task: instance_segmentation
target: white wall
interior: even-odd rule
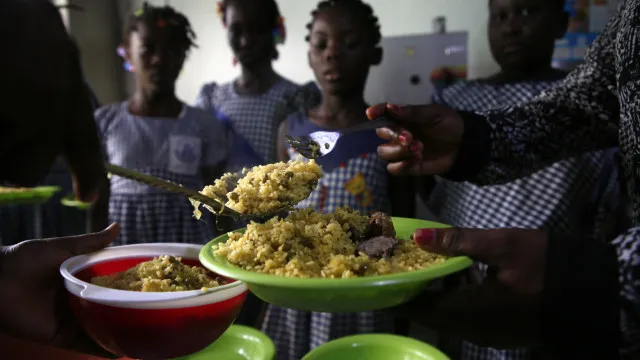
[[[433,18],[441,15],[447,17],[447,28],[451,31],[467,31],[469,35],[469,76],[473,78],[489,74],[497,69],[489,52],[486,34],[487,8],[487,0],[368,0],[380,20],[383,36],[401,35],[430,32]],[[238,75],[238,70],[232,66],[232,54],[227,44],[225,32],[216,14],[216,2],[212,0],[174,0],[169,3],[186,14],[189,18],[198,36],[198,48],[193,51],[178,82],[177,90],[180,97],[189,102],[194,100],[202,83],[208,81],[226,82]],[[313,76],[308,66],[306,56],[307,44],[304,40],[307,33],[306,25],[310,20],[310,13],[318,1],[314,0],[278,0],[287,28],[287,42],[279,48],[280,56],[275,65],[278,72],[292,80],[301,83],[311,80]]]
[[[469,76],[473,78],[489,74],[497,69],[488,50],[488,42],[486,36],[487,0],[368,0],[380,20],[383,36],[403,35],[430,32],[433,18],[440,15],[447,17],[447,28],[451,31],[467,31],[469,35]],[[187,15],[198,36],[197,43],[200,47],[193,50],[186,64],[177,86],[178,95],[184,100],[190,102],[194,100],[201,85],[207,81],[225,82],[231,80],[238,74],[238,70],[232,66],[232,55],[227,43],[226,34],[216,13],[216,0],[156,0],[149,2],[155,5],[169,4]],[[287,42],[279,48],[280,57],[275,64],[277,71],[289,79],[301,83],[312,80],[313,76],[306,59],[307,45],[304,39],[307,34],[306,24],[310,21],[310,13],[319,1],[313,0],[278,0],[287,28]],[[143,2],[138,0],[119,0],[120,14],[130,13]]]
[[[68,26],[71,34],[76,40],[80,49],[82,63],[85,76],[99,100],[103,104],[119,101],[125,96],[123,84],[123,75],[119,68],[120,63],[116,56],[116,49],[120,35],[120,27],[116,4],[111,1],[81,0],[73,0],[68,2],[79,6],[84,10],[67,10],[67,16]]]

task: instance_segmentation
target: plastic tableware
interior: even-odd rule
[[[219,339],[208,347],[198,353],[174,360],[209,360],[213,359],[234,360],[271,360],[275,359],[276,350],[273,341],[263,333],[255,329],[246,326],[236,325],[232,325]]]
[[[67,195],[61,199],[61,204],[65,206],[76,208],[80,210],[87,210],[91,208],[93,204],[89,203],[80,201],[76,199],[75,199],[74,195]]]
[[[435,348],[423,342],[410,338],[395,335],[385,334],[365,334],[346,337],[331,341],[314,349],[302,358],[302,360],[451,360],[447,356]]]
[[[5,205],[30,204],[39,204],[47,202],[56,192],[60,191],[60,188],[56,186],[42,186],[40,187],[36,187],[23,190],[7,192],[4,191],[0,192],[0,204]]]
[[[64,262],[60,268],[69,297],[70,305],[75,315],[91,337],[107,350],[121,356],[146,360],[175,358],[195,353],[207,347],[225,332],[235,319],[241,308],[248,289],[243,283],[228,279],[230,283],[205,291],[200,290],[180,292],[158,293],[125,291],[105,288],[93,285],[89,282],[92,277],[112,274],[129,269],[140,263],[162,255],[181,256],[185,265],[202,266],[197,259],[202,245],[157,243],[112,247],[92,254],[73,257]]]
[[[341,279],[309,278],[292,278],[248,271],[231,264],[225,257],[214,254],[213,245],[227,241],[229,235],[223,235],[206,244],[200,254],[200,261],[205,267],[218,274],[243,281],[254,294],[266,302],[280,306],[308,311],[323,312],[350,312],[369,311],[392,307],[409,301],[419,294],[434,280],[467,268],[473,263],[468,257],[454,257],[425,269],[388,275]],[[392,218],[399,239],[408,239],[417,228],[443,228],[447,225],[422,220],[402,218]]]

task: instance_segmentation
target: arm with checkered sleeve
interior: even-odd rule
[[[465,125],[465,137],[458,161],[449,175],[454,179],[464,179],[483,184],[503,183],[527,175],[560,159],[592,150],[614,147],[618,144],[619,104],[616,90],[615,47],[617,34],[626,2],[622,2],[621,7],[588,52],[585,63],[572,72],[561,84],[544,92],[530,102],[482,114],[463,114]],[[622,358],[636,358],[640,353],[640,244],[640,228],[631,228],[609,243],[572,239],[551,234],[546,262],[546,281],[544,290],[543,323],[545,344],[561,358],[569,358],[576,347],[591,343],[609,344],[608,349],[619,347]]]
[[[202,112],[202,152],[201,171],[205,185],[213,183],[214,180],[222,176],[229,153],[229,146],[226,132],[215,114],[210,111],[205,111],[197,110]]]
[[[194,106],[208,111],[214,111],[214,108],[212,99],[213,93],[217,87],[217,83],[211,82],[213,83],[208,83],[203,85],[200,90],[197,96],[195,101]]]
[[[108,220],[110,191],[110,181],[108,180],[103,183],[100,189],[98,198],[93,207],[91,214],[91,225],[93,231],[98,231],[105,228],[109,224]],[[108,129],[115,117],[119,104],[110,104],[99,108],[94,112],[94,116],[97,126],[101,147],[105,161],[109,162],[107,150],[107,143]]]

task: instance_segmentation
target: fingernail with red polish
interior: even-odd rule
[[[414,232],[413,239],[416,244],[417,245],[422,248],[427,248],[431,246],[435,237],[435,229],[419,229]]]
[[[406,145],[408,145],[410,141],[411,135],[412,134],[405,130],[403,130],[398,137],[399,140],[401,144]]]
[[[414,153],[422,151],[424,147],[422,143],[420,141],[416,141],[412,143],[410,147],[411,152],[415,152]]]

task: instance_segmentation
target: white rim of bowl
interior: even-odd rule
[[[73,295],[86,300],[115,307],[142,309],[163,309],[192,307],[210,304],[230,299],[247,291],[247,287],[243,282],[237,281],[205,291],[200,290],[176,292],[141,292],[118,290],[101,287],[81,280],[72,275],[97,263],[126,258],[146,258],[167,255],[176,256],[197,261],[202,245],[176,243],[152,243],[150,244],[138,244],[110,247],[91,254],[76,256],[66,260],[60,267],[60,273],[64,279],[66,289]]]

